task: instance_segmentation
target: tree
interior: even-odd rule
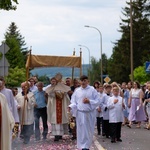
[[[20,47],[18,41],[17,42],[16,38],[12,37],[11,38],[7,38],[6,41],[7,45],[9,46],[10,50],[5,54],[8,61],[10,65],[10,68],[15,68],[17,65],[19,68],[23,68],[25,67],[25,63],[24,60],[23,55],[20,51]]]
[[[134,79],[138,81],[142,84],[143,84],[150,80],[150,74],[146,73],[145,68],[145,66],[140,66],[134,69]]]
[[[106,55],[107,54],[102,54],[102,64],[103,68],[102,69],[103,75],[108,75],[108,68],[107,70],[108,66],[108,59]]]
[[[18,1],[16,0],[0,0],[0,9],[7,10],[7,11],[12,10],[16,10],[17,7],[15,7],[17,6],[12,4],[18,4]]]
[[[88,69],[88,74],[90,74],[90,80],[91,84],[93,84],[95,80],[101,81],[100,80],[100,67],[99,69],[100,63],[93,57],[91,57],[91,70],[89,71]]]
[[[19,67],[15,67],[15,68],[12,69],[12,68],[9,69],[9,73],[7,77],[6,78],[6,86],[8,87],[12,87],[10,88],[15,87],[16,87],[20,86],[22,82],[26,81],[26,72],[25,68],[21,68],[21,70]]]
[[[139,1],[135,1],[132,3],[133,11],[132,15],[133,21],[133,68],[143,65],[144,62],[150,59],[150,54],[149,56],[150,50],[150,44],[149,46],[150,40],[150,25],[149,27],[150,22],[149,17],[149,13],[147,9],[150,4],[149,2],[148,4],[148,0],[137,0]],[[122,23],[120,23],[120,28],[119,32],[123,33],[122,34],[121,38],[114,43],[113,53],[112,54],[109,60],[108,71],[109,74],[112,80],[114,80],[118,82],[127,81],[125,82],[129,81],[130,69],[130,4],[131,3],[127,2],[128,7],[125,7],[122,12],[126,19],[121,19]]]
[[[48,76],[44,75],[43,76],[39,76],[38,78],[38,82],[39,81],[43,82],[44,86],[46,86],[50,84],[50,80]],[[36,76],[37,76],[37,75],[36,74]]]
[[[6,57],[8,60],[10,64],[10,68],[11,66],[12,68],[16,66],[23,67],[25,66],[26,59],[27,49],[25,46],[26,44],[24,38],[20,33],[20,32],[14,22],[12,22],[8,28],[5,34],[5,43],[9,46],[10,50],[7,52]]]
[[[90,74],[90,82],[93,84],[95,80],[100,81],[101,79],[100,72],[101,68],[100,67],[100,63],[101,59],[100,61],[97,61],[93,56],[91,59],[91,70],[89,71],[88,69],[88,74]],[[102,54],[102,64],[103,68],[102,67],[103,71],[102,69],[103,75],[107,75],[108,71],[107,73],[107,67],[108,63],[107,56],[104,54]]]
[[[127,81],[125,82],[129,81],[130,68],[130,64],[129,55],[130,57],[129,51],[125,45],[128,45],[128,42],[124,43],[124,48],[122,49],[116,45],[114,48],[113,53],[111,57],[108,61],[108,69],[107,67],[109,76],[110,77],[112,81],[117,81],[115,82],[121,83],[123,81]],[[122,43],[121,39],[119,44],[123,45],[123,41]]]
[[[24,46],[26,46],[25,39],[20,33],[20,29],[19,31],[18,28],[15,23],[16,22],[11,22],[11,23],[6,32],[4,35],[5,35],[5,39],[10,38],[8,37],[12,37],[16,38],[16,39],[19,43],[20,47],[20,51],[23,52],[23,51],[27,51],[27,47]]]

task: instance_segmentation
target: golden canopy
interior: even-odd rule
[[[30,53],[27,58],[26,65],[26,77],[28,80],[29,70],[30,69],[32,69],[36,67],[72,67],[72,78],[73,80],[74,68],[80,68],[80,77],[82,74],[82,53],[80,50],[80,56],[75,56],[75,51],[74,54],[71,56],[57,56],[41,55],[32,55],[30,50]]]
[[[81,68],[81,57],[73,56],[50,56],[44,55],[46,56],[42,55],[28,55],[27,61],[26,64],[26,68],[42,67],[74,67]]]

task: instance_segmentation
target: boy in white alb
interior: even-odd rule
[[[113,90],[113,96],[109,98],[107,105],[107,106],[109,110],[109,116],[110,130],[111,142],[114,143],[117,141],[122,142],[121,137],[121,127],[123,120],[123,100],[121,96],[119,96],[119,89],[118,87],[114,87]]]
[[[74,116],[76,116],[77,134],[77,148],[80,149],[85,150],[89,150],[92,143],[94,133],[94,129],[96,120],[95,115],[96,117],[96,107],[100,105],[100,100],[99,96],[97,92],[93,87],[89,85],[88,77],[84,75],[80,77],[81,83],[81,87],[77,88],[73,94],[71,98],[71,103],[69,106],[68,111],[72,110],[73,114],[77,114]]]
[[[112,95],[111,90],[112,89],[110,84],[107,84],[105,88],[105,93],[106,93],[103,97],[101,102],[102,108],[103,121],[102,122],[102,132],[103,130],[102,136],[106,136],[106,138],[109,138],[110,134],[109,123],[109,109],[107,108],[107,104],[109,99]]]
[[[101,104],[96,108],[96,113],[97,125],[97,129],[98,135],[101,135],[101,126],[103,119],[102,108],[102,104]],[[102,97],[103,99],[104,95],[106,95],[103,91],[104,89],[102,85],[99,85],[97,91],[100,98],[100,103],[102,102]],[[103,129],[104,130],[102,125],[102,134],[104,133]]]

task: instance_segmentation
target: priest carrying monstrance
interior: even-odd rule
[[[48,104],[47,106],[48,120],[51,124],[52,128],[52,135],[56,136],[55,137],[54,141],[59,141],[59,139],[61,139],[64,134],[68,134],[68,115],[67,110],[68,106],[70,103],[70,99],[67,93],[69,90],[70,92],[70,87],[69,87],[65,85],[61,82],[62,78],[62,75],[59,73],[58,73],[51,79],[51,83],[53,83],[55,79],[55,83],[57,84],[51,84],[51,86],[50,87],[46,89],[46,93],[48,93]]]

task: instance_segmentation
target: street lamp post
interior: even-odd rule
[[[99,29],[95,27],[87,25],[83,26],[85,27],[92,28],[96,29],[99,33],[100,37],[100,49],[101,61],[100,65],[101,77],[101,84],[103,84],[103,73],[102,68],[103,70],[102,63],[102,35]]]
[[[90,50],[87,46],[83,45],[79,45],[77,46],[84,47],[88,50],[89,56],[89,71],[90,69]]]
[[[89,54],[89,80],[90,78],[90,50],[87,46],[83,45],[79,45],[77,46],[84,47],[88,50]]]

